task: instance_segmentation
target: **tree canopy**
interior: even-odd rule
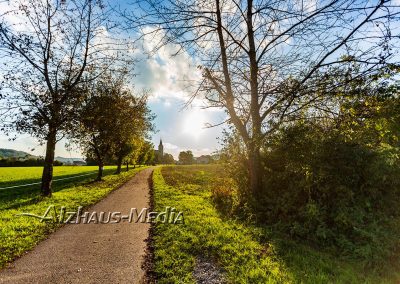
[[[102,178],[102,169],[107,159],[116,159],[118,167],[117,172],[120,172],[123,159],[129,155],[133,150],[137,151],[135,141],[139,139],[143,139],[153,127],[151,121],[153,117],[147,106],[147,96],[145,95],[139,97],[134,95],[124,84],[124,78],[115,78],[110,75],[100,77],[94,82],[85,86],[86,87],[80,91],[88,93],[85,100],[77,111],[79,112],[79,116],[77,120],[77,124],[72,133],[72,138],[83,150],[87,157],[89,157],[97,161],[99,168],[98,180]]]

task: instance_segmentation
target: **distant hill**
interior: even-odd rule
[[[22,151],[16,151],[18,150],[0,148],[0,159],[6,159],[15,158],[19,160],[36,159],[41,158],[38,156],[32,155],[26,152]],[[85,160],[81,158],[68,158],[57,156],[54,160],[61,162],[65,165],[73,165],[75,161],[76,162],[80,162],[84,164]]]
[[[18,150],[0,148],[0,158],[9,158],[28,159],[35,159],[39,157],[37,156],[35,156],[23,151],[16,151]]]
[[[75,162],[85,162],[85,160],[81,158],[67,158],[58,156],[54,158],[56,159],[54,160],[61,162],[65,165],[71,165]]]

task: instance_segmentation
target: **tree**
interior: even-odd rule
[[[155,151],[154,154],[154,163],[157,164],[163,164],[163,156],[161,156],[161,153],[157,151]]]
[[[135,148],[133,143],[128,141],[123,141],[121,140],[116,150],[117,163],[117,167],[116,174],[120,174],[121,172],[122,164],[124,160],[125,159],[133,152]],[[129,162],[127,160],[128,166],[126,167],[129,167]]]
[[[183,151],[179,153],[179,161],[180,163],[188,165],[193,164],[194,161],[194,157],[192,151],[188,150],[189,151]]]
[[[156,36],[158,44],[156,48],[166,44],[177,44],[177,52],[185,51],[192,54],[200,62],[203,78],[193,91],[193,97],[202,94],[209,103],[209,107],[223,108],[228,114],[227,124],[233,125],[245,148],[250,190],[255,197],[260,194],[262,185],[260,152],[263,144],[282,124],[289,122],[308,105],[329,105],[329,99],[319,89],[322,81],[324,90],[337,87],[337,85],[326,86],[330,81],[320,80],[338,66],[342,66],[345,71],[334,76],[342,75],[343,80],[334,82],[346,82],[347,70],[359,74],[368,74],[384,68],[386,63],[394,59],[392,49],[397,43],[398,38],[394,37],[393,23],[397,21],[399,13],[392,1],[379,0],[366,2],[362,1],[329,0],[325,1],[276,1],[258,0],[236,1],[204,0],[183,1],[169,0],[160,5],[155,0],[137,1],[137,6],[132,14],[124,13],[132,28],[142,28],[144,36],[151,35]],[[143,14],[137,13],[137,8],[142,9]]]
[[[117,173],[120,174],[123,160],[131,153],[135,150],[135,140],[146,137],[149,131],[153,131],[153,126],[151,122],[154,117],[147,106],[147,95],[144,95],[139,98],[134,97],[129,91],[121,90],[120,105],[118,112],[114,115],[119,119],[115,119],[114,130],[114,135],[111,139],[115,149],[114,153],[117,161]]]
[[[163,163],[166,164],[175,164],[175,161],[172,155],[167,153],[165,153],[163,159]]]
[[[132,140],[131,147],[132,145],[132,150],[125,158],[126,168],[128,172],[129,168],[129,164],[133,164],[135,169],[137,163],[138,163],[140,153],[141,155],[141,150],[145,141],[144,142],[144,137],[136,137]]]
[[[57,142],[67,133],[73,119],[76,114],[75,107],[81,105],[83,93],[76,90],[82,82],[90,80],[103,70],[97,67],[102,66],[106,69],[114,62],[115,57],[107,40],[108,12],[99,1],[86,0],[66,1],[53,1],[31,0],[10,2],[9,11],[2,15],[0,22],[0,51],[4,63],[1,98],[4,102],[0,115],[3,119],[4,125],[3,130],[28,133],[39,139],[46,147],[45,161],[43,169],[41,191],[44,196],[51,196],[51,188],[55,148]]]
[[[80,146],[88,159],[92,159],[95,160],[98,166],[98,173],[97,180],[101,180],[103,175],[103,169],[106,158],[111,159],[112,153],[111,154],[112,146],[110,141],[113,135],[113,130],[114,110],[108,107],[114,103],[114,99],[107,93],[96,93],[96,96],[91,97],[85,105],[84,105],[80,111],[79,126],[73,133],[73,138]],[[97,89],[96,91],[101,91]]]
[[[115,79],[110,75],[104,75],[92,84],[88,84],[83,92],[88,92],[87,98],[79,110],[79,117],[77,121],[78,126],[74,129],[72,138],[84,151],[88,157],[94,158],[97,162],[99,168],[97,180],[101,180],[103,172],[103,167],[106,160],[117,159],[118,168],[117,173],[120,172],[123,160],[133,149],[133,139],[137,136],[142,137],[152,126],[150,122],[151,116],[147,106],[147,97],[135,97],[129,90],[125,88],[123,80],[119,78]]]
[[[142,145],[141,150],[140,148],[140,153],[138,156],[138,163],[141,165],[149,165],[154,163],[155,156],[154,151],[154,147],[152,143],[148,141],[145,141]]]
[[[348,141],[352,141],[359,144],[364,144],[373,149],[380,147],[387,148],[395,148],[399,149],[400,144],[399,140],[400,134],[400,111],[399,113],[400,101],[399,93],[400,87],[399,82],[397,78],[397,74],[390,78],[390,73],[382,73],[378,77],[374,76],[371,81],[366,78],[360,78],[357,82],[353,82],[352,86],[342,91],[343,94],[340,101],[340,107],[335,115],[334,119],[336,123],[336,127],[340,129],[342,134]],[[385,77],[384,81],[380,80]]]

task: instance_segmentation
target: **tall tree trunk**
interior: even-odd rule
[[[103,167],[104,165],[102,151],[101,153],[98,147],[97,147],[95,143],[93,145],[95,154],[97,158],[98,166],[98,174],[96,179],[97,181],[101,181],[102,180],[103,172]]]
[[[256,145],[251,145],[249,148],[249,154],[248,152],[249,158],[248,162],[249,172],[249,183],[250,189],[254,198],[257,199],[260,195],[262,187],[262,167],[260,151],[259,147],[255,146]]]
[[[117,163],[117,167],[116,174],[120,174],[121,173],[122,163],[123,158],[122,157],[118,157]]]
[[[98,173],[96,181],[97,179],[97,181],[101,181],[103,176],[103,163],[101,160],[98,165]]]
[[[55,152],[56,140],[56,135],[57,133],[55,129],[50,129],[47,138],[46,147],[46,151],[43,170],[42,176],[41,191],[42,195],[45,196],[50,197],[52,194],[52,188],[51,190],[53,175],[53,168]]]
[[[250,108],[250,112],[252,124],[252,136],[249,142],[249,162],[250,186],[253,196],[256,200],[260,195],[262,184],[262,169],[260,151],[260,145],[262,138],[262,128],[261,130],[262,121],[260,113],[260,108],[258,84],[258,74],[257,51],[255,41],[253,22],[253,0],[247,0],[247,16],[246,20],[247,28],[247,34],[249,49],[248,53],[250,64],[250,91],[251,95]]]

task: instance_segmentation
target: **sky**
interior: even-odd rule
[[[157,149],[160,139],[162,139],[165,153],[171,153],[176,159],[180,151],[192,150],[194,155],[198,156],[215,152],[219,145],[217,137],[221,137],[223,126],[207,128],[205,124],[219,124],[226,119],[226,114],[220,109],[205,109],[206,103],[199,96],[190,105],[185,107],[195,89],[196,83],[201,79],[201,75],[197,67],[198,63],[184,51],[176,56],[177,47],[170,44],[162,47],[152,56],[148,58],[147,53],[153,50],[154,45],[159,39],[152,37],[145,38],[143,43],[139,45],[134,58],[139,60],[134,67],[136,75],[133,80],[135,90],[139,92],[144,89],[150,89],[149,107],[156,116],[154,121],[157,132],[152,135],[152,141]]]
[[[176,56],[172,56],[176,50],[176,46],[170,45],[161,48],[157,53],[150,57],[146,54],[153,48],[157,38],[147,38],[142,42],[136,45],[134,55],[136,62],[134,68],[135,76],[132,81],[135,92],[139,93],[143,90],[150,91],[149,106],[155,116],[154,123],[156,127],[156,132],[151,134],[151,140],[157,149],[160,139],[164,142],[164,153],[171,153],[176,159],[180,151],[192,150],[195,156],[214,153],[219,145],[217,138],[221,136],[222,127],[206,128],[206,123],[217,124],[225,120],[226,116],[222,110],[210,109],[204,109],[205,102],[198,98],[189,107],[184,107],[193,91],[193,82],[201,78],[196,62],[186,53],[182,53]],[[0,148],[6,148],[24,151],[34,155],[45,156],[45,145],[40,145],[38,141],[28,135],[21,134],[11,135],[17,138],[11,142],[5,134],[0,132]],[[69,151],[65,146],[67,140],[61,140],[56,147],[56,156],[69,157],[82,157],[81,151],[76,147]],[[1,11],[7,7],[0,7]]]
[[[151,134],[153,143],[157,149],[160,139],[162,139],[165,153],[171,153],[176,159],[180,151],[192,150],[195,156],[212,153],[217,149],[219,144],[217,138],[221,136],[222,127],[207,128],[206,123],[217,124],[225,119],[224,111],[212,109],[203,109],[204,104],[201,100],[197,100],[191,105],[184,107],[190,95],[176,80],[185,76],[187,72],[191,72],[191,67],[189,62],[183,62],[176,58],[170,58],[166,57],[163,61],[152,59],[142,59],[135,68],[135,72],[137,75],[134,79],[135,90],[139,91],[144,88],[150,90],[149,105],[150,109],[155,115],[154,123],[156,127],[156,132]],[[16,134],[16,140],[12,141],[3,133],[0,133],[0,148],[6,148],[25,151],[35,155],[45,155],[45,147],[40,145],[36,140],[28,135],[20,134]],[[65,140],[61,140],[57,145],[56,150],[56,156],[69,157],[82,157],[79,149],[67,150],[65,146]]]
[[[177,159],[178,155],[180,151],[192,150],[195,156],[199,156],[205,154],[212,154],[219,146],[217,137],[221,137],[222,127],[206,128],[205,123],[217,123],[224,120],[224,113],[220,111],[216,111],[204,110],[198,106],[192,106],[187,108],[183,108],[184,103],[188,100],[186,94],[182,93],[182,97],[172,97],[167,94],[159,93],[160,96],[154,95],[150,97],[149,104],[150,109],[156,116],[154,122],[156,129],[156,133],[151,134],[151,140],[157,149],[160,139],[162,139],[165,153],[170,153]],[[5,148],[19,150],[31,153],[31,154],[44,156],[45,152],[45,146],[41,145],[33,138],[28,135],[18,134],[15,141],[10,141],[4,133],[0,133],[0,148]],[[75,157],[83,157],[79,149],[67,150],[65,146],[66,140],[61,140],[56,147],[56,156],[60,156],[68,158]],[[144,77],[157,75],[153,74],[140,75]]]
[[[183,108],[193,91],[193,87],[201,78],[196,60],[184,52],[176,56],[172,56],[177,50],[176,46],[170,45],[165,46],[149,57],[148,52],[153,49],[155,43],[160,41],[156,38],[148,38],[136,45],[133,53],[136,60],[134,71],[136,75],[133,79],[133,85],[135,92],[139,93],[144,89],[150,91],[149,106],[155,117],[156,132],[151,134],[151,140],[157,149],[160,139],[162,139],[164,146],[164,152],[172,154],[176,159],[180,151],[192,150],[195,156],[213,153],[220,146],[217,137],[221,137],[223,126],[211,128],[206,128],[205,123],[218,124],[226,120],[227,116],[222,110],[214,109],[203,109],[205,103],[201,98],[197,98],[189,107]],[[7,148],[24,151],[41,156],[45,155],[45,147],[28,135],[17,134],[16,140],[9,141],[7,136],[0,132],[0,148]],[[83,157],[79,149],[67,150],[65,146],[66,140],[61,140],[56,147],[56,156],[71,157]],[[112,3],[121,3],[122,7],[126,6],[126,0],[116,0]],[[6,3],[0,0],[0,16]],[[309,0],[311,6],[315,6],[316,1]],[[396,5],[400,0],[395,0]]]

